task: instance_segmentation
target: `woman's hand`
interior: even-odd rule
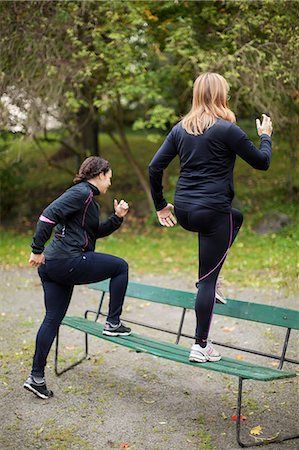
[[[43,253],[41,254],[37,254],[31,253],[29,260],[29,264],[31,267],[38,268],[40,265],[45,263],[45,258]]]
[[[168,203],[167,206],[162,209],[163,210],[157,211],[157,213],[158,219],[161,225],[164,226],[168,227],[172,227],[177,224],[177,223],[176,219],[172,213],[173,208],[174,208],[172,204]]]
[[[114,200],[114,206],[115,214],[120,218],[121,218],[125,217],[129,210],[129,206],[128,203],[123,200],[121,200],[118,204],[118,202],[115,198]]]
[[[261,124],[260,119],[256,119],[256,122],[257,132],[260,137],[262,134],[266,134],[270,136],[272,135],[272,131],[273,131],[271,118],[266,115],[267,114],[262,114],[263,119]]]

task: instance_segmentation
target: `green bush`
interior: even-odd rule
[[[9,154],[10,149],[14,144],[14,142],[19,140],[19,136],[12,133],[4,132],[1,133],[0,148],[0,153],[1,157],[0,166],[0,214],[2,222],[6,223],[15,216],[18,208],[19,199],[19,195],[22,191],[23,184],[26,177],[27,169],[26,164],[16,155],[11,161],[11,158],[6,156]]]
[[[24,184],[24,179],[23,175],[26,171],[26,167],[23,162],[17,161],[9,164],[2,162],[0,166],[0,190],[1,194],[0,201],[0,212],[1,218],[4,223],[8,221],[8,217],[11,220],[17,213],[18,206],[19,202],[19,194],[21,193],[23,184]]]

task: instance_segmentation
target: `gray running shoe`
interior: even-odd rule
[[[103,332],[104,335],[113,336],[128,336],[131,334],[131,330],[130,328],[125,326],[120,322],[119,324],[115,325],[112,324],[106,321]]]
[[[23,387],[29,391],[33,393],[38,397],[42,399],[47,399],[53,397],[53,391],[47,389],[44,378],[43,381],[39,383],[37,382],[36,381],[32,375],[30,375],[24,384]]]

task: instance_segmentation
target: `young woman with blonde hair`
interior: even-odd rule
[[[208,340],[209,331],[213,312],[217,279],[228,252],[242,224],[243,218],[242,213],[231,206],[234,195],[233,176],[236,154],[257,170],[268,170],[271,159],[271,142],[272,126],[271,119],[264,114],[262,122],[256,120],[257,131],[261,140],[259,149],[250,141],[245,133],[235,123],[235,115],[228,107],[228,97],[229,87],[227,82],[220,74],[207,72],[200,75],[194,82],[192,109],[171,131],[149,165],[149,171],[151,190],[159,221],[162,226],[171,227],[176,224],[176,219],[172,213],[173,205],[164,200],[162,183],[163,171],[177,155],[180,160],[180,175],[177,183],[174,204],[175,214],[180,225],[187,230],[198,233],[199,249],[199,280],[197,284],[198,289],[195,307],[196,321],[195,342],[192,346],[189,359],[196,362],[217,361],[222,357]]]

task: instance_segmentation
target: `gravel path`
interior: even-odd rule
[[[127,448],[135,450],[225,450],[238,448],[235,439],[235,425],[230,416],[235,414],[237,379],[137,353],[95,338],[90,339],[90,360],[58,378],[53,371],[53,350],[48,358],[47,379],[48,386],[55,392],[55,397],[48,401],[41,401],[21,387],[29,372],[34,345],[35,334],[43,315],[42,290],[35,270],[19,269],[8,270],[1,268],[2,282],[0,300],[0,338],[1,342],[0,363],[0,450],[47,449],[59,449],[102,450]],[[252,428],[261,425],[263,434],[259,437],[270,437],[277,431],[295,432],[298,419],[298,380],[292,379],[273,383],[246,382],[244,396],[244,440],[255,440],[249,433]],[[245,344],[262,349],[281,350],[282,331],[274,327],[245,323],[237,320],[215,316],[211,333],[213,339]],[[131,300],[126,300],[124,315],[175,328],[179,321],[179,312],[166,306]],[[284,298],[283,293],[230,288],[225,291],[229,297],[294,308],[298,307],[296,297]],[[173,278],[131,274],[131,280],[180,289],[193,290],[193,281],[179,276]],[[69,313],[81,315],[87,307],[97,307],[97,294],[84,287],[76,287]],[[63,329],[61,335],[64,358],[68,360],[76,358],[82,349],[83,335],[73,330]],[[262,361],[255,356],[242,354],[227,349],[222,349],[222,355],[254,361]],[[283,444],[270,444],[269,449],[297,449],[296,441],[290,441]],[[194,326],[194,316],[192,311],[187,313],[185,331],[192,333]],[[296,357],[296,333],[291,336],[289,356]],[[291,365],[285,365],[290,369],[296,369]],[[181,341],[188,346],[191,342]]]

